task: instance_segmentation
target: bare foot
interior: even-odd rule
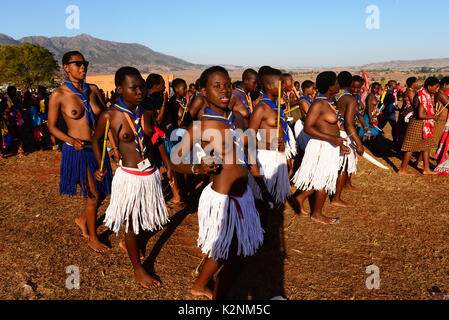
[[[345,185],[344,188],[344,190],[349,192],[356,193],[360,193],[361,191],[362,190],[358,189],[351,185]]]
[[[127,251],[126,244],[122,241],[121,240],[119,244],[120,248],[122,248],[128,255],[128,249]],[[142,250],[141,249],[139,250],[140,256],[140,260],[144,260],[145,258],[145,257]]]
[[[424,170],[424,164],[422,163],[417,163],[417,168],[420,170]]]
[[[305,216],[310,217],[310,213],[305,210],[304,205],[304,201],[306,200],[300,199],[298,200],[298,204],[300,211],[301,212],[299,212],[301,216]],[[297,210],[297,207],[296,208]]]
[[[206,287],[201,287],[194,285],[196,286],[192,287],[190,291],[192,295],[197,296],[204,296],[211,300],[213,299],[213,294],[211,290]]]
[[[310,217],[310,213],[306,211],[303,207],[301,207],[300,214],[301,216],[305,216]]]
[[[310,217],[310,213],[305,210],[303,201],[299,201],[298,205],[299,205],[300,210],[300,214],[301,216],[305,216]]]
[[[355,206],[353,205],[352,205],[342,200],[333,200],[332,202],[331,200],[331,205],[337,207],[350,208]]]
[[[299,205],[300,212],[299,212],[301,216],[305,216],[310,217],[310,212],[307,212],[304,207],[304,203],[305,201],[308,197],[303,194],[301,194],[295,198],[292,198],[292,200],[294,199],[297,201],[293,201],[295,212]]]
[[[161,283],[147,273],[143,267],[141,267],[135,270],[134,271],[134,276],[135,280],[141,284],[144,288],[149,289],[153,289],[161,286]]]
[[[185,203],[181,198],[177,199],[173,199],[173,198],[169,201],[173,204],[178,205],[185,204]]]
[[[96,252],[100,253],[104,253],[110,250],[110,248],[104,244],[99,241],[98,238],[91,239],[89,236],[88,242],[88,246],[93,250]]]
[[[315,222],[327,225],[336,224],[340,223],[342,221],[338,218],[329,218],[321,214],[316,214],[311,216],[311,220]]]
[[[409,171],[403,170],[404,171],[400,170],[397,172],[399,175],[411,176],[415,176],[415,174],[411,173],[407,172]]]
[[[87,239],[89,238],[89,235],[87,227],[87,223],[86,219],[82,217],[79,217],[75,219],[75,222],[81,230],[83,237]]]
[[[438,173],[439,172],[428,170],[423,170],[422,174],[425,175],[437,175]]]

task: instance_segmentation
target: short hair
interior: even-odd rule
[[[118,87],[122,85],[124,81],[126,76],[134,75],[137,76],[141,77],[141,75],[139,71],[136,68],[127,66],[125,67],[123,67],[118,70],[115,75],[115,83],[116,87]]]
[[[152,89],[153,87],[158,85],[162,83],[164,81],[163,77],[159,74],[152,73],[147,77],[146,82],[148,89]]]
[[[352,82],[352,75],[350,72],[346,71],[343,71],[338,74],[337,79],[340,86],[340,87],[344,88],[345,87],[350,87]]]
[[[335,72],[331,71],[327,71],[320,73],[317,77],[316,81],[316,85],[319,93],[324,94],[328,91],[330,87],[334,85],[337,80],[337,75]]]
[[[269,66],[262,66],[259,70],[258,74],[259,78],[260,80],[266,72],[268,70],[272,68]]]
[[[296,85],[300,85],[300,82],[299,81],[295,81],[294,83],[295,87]]]
[[[267,82],[267,78],[269,77],[278,76],[282,76],[282,72],[280,70],[270,67],[266,67],[266,68],[262,70],[262,74],[260,77],[261,82],[266,84]],[[260,71],[259,72],[260,74]]]
[[[292,75],[288,73],[283,73],[282,76],[284,78],[292,77]]]
[[[17,88],[14,86],[8,86],[7,89],[7,93],[8,95],[12,93],[13,91],[17,92]]]
[[[382,87],[380,86],[382,85],[378,82],[374,82],[371,86],[372,88],[376,86]]]
[[[38,92],[42,92],[41,91],[45,92],[46,91],[46,87],[41,85],[39,85],[37,89]]]
[[[352,82],[359,82],[363,85],[365,81],[364,80],[361,76],[357,75],[354,75],[352,78]]]
[[[415,77],[409,77],[406,81],[406,83],[407,87],[411,87],[413,83],[417,82],[419,80]]]
[[[172,81],[172,88],[175,89],[183,85],[184,83],[187,87],[187,84],[185,80],[180,78],[177,78]]]
[[[392,84],[393,83],[397,83],[397,81],[395,80],[389,80],[387,84],[388,85]]]
[[[314,83],[314,82],[310,80],[306,80],[302,83],[301,88],[303,92],[307,89],[311,87],[313,87]]]
[[[433,86],[440,83],[440,82],[437,78],[432,76],[433,77],[430,77],[425,80],[424,87],[427,88],[431,86]]]
[[[224,74],[230,79],[228,71],[224,68],[220,66],[214,66],[207,69],[201,74],[199,83],[201,88],[205,88],[207,84],[207,82],[211,74],[212,75],[214,73],[220,72]]]
[[[250,78],[251,76],[258,77],[258,73],[253,69],[247,69],[243,72],[242,76],[242,80],[244,81]]]
[[[83,55],[78,51],[68,51],[70,52],[65,53],[62,58],[62,63],[63,65],[67,65],[69,63],[71,58],[76,55],[80,55],[83,59],[83,60],[85,59]]]
[[[449,84],[449,77],[443,77],[440,81],[440,87],[442,87]]]
[[[190,83],[189,86],[189,88],[196,87],[196,85],[194,83]]]

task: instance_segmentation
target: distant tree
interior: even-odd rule
[[[437,71],[434,68],[430,67],[421,67],[421,69],[419,71],[422,73],[431,73]]]
[[[59,68],[53,54],[47,49],[41,46],[29,43],[25,43],[19,46],[15,45],[4,45],[0,46],[0,83],[7,83],[16,86],[22,89],[27,90],[42,84],[45,85],[49,85],[53,84],[53,75]]]

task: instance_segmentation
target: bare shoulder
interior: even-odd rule
[[[109,108],[101,113],[100,117],[104,117],[112,121],[118,118],[119,117],[121,112],[118,110],[114,108]]]
[[[191,105],[192,108],[199,108],[204,105],[204,97],[201,95],[196,96],[193,100],[193,101]]]
[[[99,93],[99,89],[97,85],[93,84],[87,84],[92,92]]]
[[[299,105],[305,107],[309,106],[309,104],[305,99],[301,99],[300,101],[299,99]]]
[[[102,112],[102,116],[103,114],[109,117],[113,117],[118,115],[121,112],[114,108],[110,108]]]
[[[264,102],[260,101],[254,108],[253,114],[260,113],[265,111],[266,107],[269,107]]]
[[[57,100],[61,98],[64,95],[65,91],[65,85],[64,85],[57,88],[51,93],[50,98],[52,100]]]
[[[444,104],[447,104],[449,100],[449,96],[446,94],[442,92],[438,92],[437,99]]]
[[[153,126],[156,122],[157,114],[154,110],[144,110],[143,114],[147,120],[147,121],[151,121],[151,122]]]
[[[354,108],[359,104],[357,104],[357,100],[351,95],[347,94],[341,98],[339,102],[340,102],[340,106],[346,106],[348,110],[349,109]]]
[[[317,100],[315,100],[312,104],[310,108],[311,110],[312,108],[319,109],[323,109],[324,107],[328,107],[328,103],[326,101],[319,99]]]
[[[330,112],[331,110],[328,102],[323,100],[317,100],[313,102],[309,109],[308,114],[312,113],[319,114],[324,114]]]
[[[353,98],[353,96],[349,94],[345,94],[340,100],[345,103],[350,103],[355,102],[356,104],[356,100],[354,96]]]

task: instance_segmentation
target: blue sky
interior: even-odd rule
[[[229,0],[223,1],[201,0],[138,1],[94,0],[15,0],[2,3],[2,14],[0,20],[0,33],[5,33],[16,39],[29,35],[58,36],[73,36],[84,33],[103,39],[121,42],[136,42],[147,46],[154,50],[181,58],[194,63],[257,66],[268,64],[279,67],[345,66],[392,60],[402,60],[449,57],[449,0],[347,0],[343,1],[315,0],[304,1],[300,0]],[[67,30],[65,22],[68,16],[65,12],[68,5],[77,5],[80,9],[80,30]],[[380,16],[380,30],[368,30],[364,24],[369,15],[365,11],[369,5],[378,5]]]

